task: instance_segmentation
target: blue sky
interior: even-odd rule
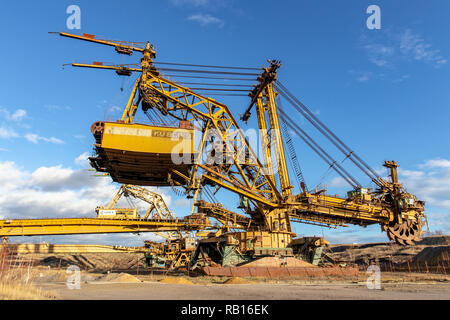
[[[120,117],[133,77],[125,79],[112,72],[61,67],[64,63],[101,61],[115,63],[137,63],[139,58],[136,54],[129,57],[119,56],[111,48],[50,35],[48,31],[66,31],[67,7],[75,3],[81,10],[81,29],[74,32],[96,34],[106,38],[150,42],[157,48],[157,61],[263,67],[268,59],[281,59],[279,79],[367,162],[379,171],[384,160],[395,159],[401,166],[400,177],[409,191],[426,200],[431,231],[450,232],[450,158],[448,122],[450,118],[450,81],[449,1],[257,1],[167,0],[163,1],[36,1],[3,3],[0,17],[2,72],[0,87],[0,174],[0,217],[94,215],[94,206],[110,198],[116,186],[110,184],[108,178],[93,177],[82,160],[91,151],[93,141],[89,129],[95,120],[114,120]],[[308,185],[326,184],[331,193],[344,194],[349,188],[332,173],[325,174],[328,168],[298,140],[296,148]],[[355,227],[331,230],[297,224],[294,229],[299,235],[322,234],[337,242],[378,241],[387,239],[377,226],[365,228]],[[367,6],[377,4],[381,10],[381,30],[369,30],[366,26]],[[180,199],[169,190],[161,190],[176,213],[182,216],[188,209],[186,201]],[[223,101],[237,114],[242,112],[248,104],[248,97],[224,97]],[[138,243],[136,236],[105,237],[92,235],[88,241]],[[349,169],[364,184],[370,186],[369,180],[345,162]],[[70,238],[50,238],[53,242],[81,241],[80,237]],[[314,136],[313,130],[299,115],[296,120]],[[335,152],[337,160],[343,160],[342,156]],[[318,141],[331,148],[317,135]]]

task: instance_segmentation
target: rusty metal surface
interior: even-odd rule
[[[201,270],[204,275],[213,276],[243,277],[266,277],[270,278],[287,277],[319,277],[341,275],[345,276],[358,275],[359,272],[357,268],[351,267],[307,267],[203,267]]]

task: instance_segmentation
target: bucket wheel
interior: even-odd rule
[[[424,232],[421,230],[425,223],[421,218],[417,220],[405,220],[401,223],[392,223],[382,226],[382,230],[386,232],[390,240],[394,241],[398,244],[403,245],[414,245],[416,241],[420,241],[420,237]]]

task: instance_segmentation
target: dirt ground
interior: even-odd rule
[[[450,236],[446,235],[441,235],[437,236],[429,236],[424,238],[414,246],[403,246],[390,242],[377,243],[355,244],[345,244],[331,245],[328,254],[334,259],[341,262],[354,263],[360,265],[366,265],[371,261],[375,261],[380,264],[388,263],[395,265],[402,265],[408,261],[411,263],[427,261],[429,265],[434,265],[439,261],[444,263],[447,266],[450,254],[445,253],[447,252],[450,244]],[[445,250],[444,256],[438,257],[441,259],[433,259],[433,253],[441,253]]]
[[[40,285],[45,290],[50,290],[57,293],[59,299],[70,300],[151,300],[301,300],[344,299],[357,300],[361,299],[388,300],[404,299],[411,300],[417,299],[426,300],[450,300],[450,284],[429,284],[425,283],[407,284],[383,284],[381,290],[369,290],[364,283],[346,284],[271,284],[264,283],[254,284],[200,284],[196,285],[170,284],[151,281],[139,283],[94,283],[82,284],[81,288],[69,290],[65,284],[54,284]]]
[[[409,264],[409,269],[425,269],[425,260],[428,267],[439,266],[442,270],[444,267],[450,271],[450,236],[430,236],[425,238],[420,242],[413,246],[401,246],[391,242],[379,243],[355,244],[346,244],[332,245],[326,250],[328,255],[338,263],[345,263],[349,265],[355,264],[364,268],[373,261],[380,265],[384,271],[389,271],[392,267],[397,268],[397,272],[402,266],[404,270],[408,267],[405,263]],[[34,266],[45,266],[56,269],[64,269],[71,265],[77,265],[82,270],[94,272],[119,271],[129,272],[130,270],[145,269],[145,260],[143,254],[122,252],[124,253],[59,254],[35,254],[18,256],[28,261],[31,257]]]
[[[55,293],[58,299],[80,299],[85,300],[108,299],[139,299],[162,300],[170,299],[179,300],[191,299],[196,300],[252,300],[351,299],[384,299],[388,300],[405,299],[413,299],[450,300],[450,236],[427,237],[418,245],[405,247],[390,243],[377,243],[353,245],[332,245],[328,253],[335,259],[348,265],[357,265],[361,273],[357,276],[331,276],[320,278],[297,278],[281,279],[213,277],[201,276],[193,277],[178,271],[151,270],[145,267],[143,254],[121,253],[108,254],[60,255],[37,255],[15,258],[32,262],[33,284],[39,288]],[[371,262],[375,262],[381,266],[381,289],[368,289],[366,284],[367,276],[365,271]],[[69,275],[65,270],[71,265],[77,265],[81,272],[81,289],[69,289],[66,284]]]
[[[66,284],[67,275],[51,273],[46,275],[35,282],[35,286],[56,293],[57,299],[72,300],[108,300],[112,299],[129,300],[251,300],[304,300],[329,299],[333,300],[346,299],[354,300],[361,299],[387,299],[391,300],[402,299],[412,300],[417,299],[444,300],[450,300],[450,277],[435,274],[393,273],[381,273],[381,290],[368,289],[366,283],[367,276],[363,273],[356,277],[346,278],[340,277],[316,279],[263,279],[259,278],[237,279],[232,279],[225,277],[198,277],[155,275],[148,274],[129,276],[125,277],[123,273],[111,274],[98,274],[82,272],[80,289],[69,289]]]

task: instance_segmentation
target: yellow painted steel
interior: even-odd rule
[[[133,233],[163,231],[182,231],[201,230],[212,227],[208,221],[204,223],[180,219],[170,220],[159,219],[155,220],[133,219],[126,220],[95,218],[59,218],[55,219],[28,219],[0,220],[0,237],[21,236],[48,235],[85,234],[114,233]]]
[[[228,244],[237,244],[240,252],[243,253],[254,252],[259,255],[264,254],[274,254],[274,251],[282,251],[278,253],[284,253],[286,248],[291,241],[292,237],[294,234],[290,232],[283,232],[253,231],[247,231],[245,232],[233,232],[225,234],[223,237]]]
[[[269,83],[264,90],[271,127],[272,138],[275,145],[276,154],[278,165],[278,173],[283,196],[286,200],[292,193],[291,191],[292,187],[289,181],[289,175],[286,160],[280,126],[279,119],[275,102],[275,95],[272,83]]]
[[[112,46],[116,47],[119,46],[124,48],[128,48],[134,51],[142,52],[145,50],[142,48],[136,47],[124,44],[123,43],[123,42],[112,41],[99,39],[95,39],[95,35],[89,35],[85,34],[80,36],[81,35],[69,34],[71,33],[60,32],[59,34],[62,36],[76,39],[81,40],[98,43],[100,44]]]
[[[72,63],[72,66],[76,67],[93,68],[109,70],[127,70],[137,72],[139,72],[143,70],[140,68],[132,68],[124,67],[112,66],[104,65],[86,64],[76,63]]]
[[[123,113],[122,118],[121,120],[125,123],[132,123],[139,104],[139,98],[137,103],[134,103],[134,97],[140,80],[138,79],[137,79],[134,85],[131,96],[130,95],[129,100],[125,109]]]
[[[365,225],[373,223],[385,223],[391,219],[392,212],[384,211],[382,207],[373,204],[357,203],[350,203],[345,199],[328,196],[310,194],[306,196],[298,195],[295,200],[287,199],[289,203],[283,203],[272,178],[268,175],[263,177],[262,172],[264,167],[255,156],[251,164],[254,169],[251,175],[246,175],[240,163],[234,163],[243,179],[239,179],[235,174],[228,174],[233,170],[229,170],[226,176],[210,167],[200,164],[195,165],[207,171],[201,176],[235,193],[253,200],[265,206],[263,210],[266,228],[272,231],[278,230],[274,226],[280,227],[285,224],[286,230],[291,229],[288,222],[289,216],[306,221],[317,222],[323,217],[323,221],[329,221],[330,217],[336,221],[361,224]],[[203,97],[190,90],[162,77],[158,74],[150,72],[146,75],[146,80],[141,82],[141,91],[149,90],[155,96],[163,97],[170,102],[164,112],[174,112],[181,109],[189,111],[194,119],[200,119],[211,122],[214,128],[220,132],[225,140],[227,136],[227,131],[231,128],[239,128],[227,107],[210,98]],[[272,84],[267,85],[261,92],[258,109],[269,113],[271,126],[279,129],[279,122],[274,99],[275,95]],[[288,199],[291,194],[284,151],[280,142],[277,151],[278,161],[281,171],[280,176],[283,180],[283,193]],[[269,198],[261,185],[265,185],[273,196]],[[269,150],[264,150],[267,159],[266,164],[270,163]],[[263,124],[262,112],[258,124]],[[155,103],[159,103],[159,98],[155,98]],[[310,215],[316,212],[323,215]],[[237,154],[239,150],[230,150]],[[258,184],[257,179],[264,180]],[[199,150],[199,155],[204,151]]]
[[[102,140],[101,147],[107,149],[115,149],[136,152],[162,154],[172,154],[175,150],[182,154],[193,154],[195,150],[194,145],[194,130],[190,129],[173,128],[169,127],[160,127],[138,124],[129,124],[105,122],[105,126]]]
[[[357,202],[342,198],[324,195],[317,195],[306,193],[297,196],[295,201],[289,205],[296,210],[289,213],[293,219],[310,220],[314,222],[323,217],[323,221],[331,218],[338,222],[365,225],[376,223],[386,223],[393,220],[393,214],[381,206],[375,205],[369,201],[365,201]],[[313,213],[316,215],[311,215]]]
[[[100,208],[96,208],[97,216],[97,218],[116,219],[138,219],[139,217],[138,213],[136,208],[119,208],[107,209],[99,207]]]
[[[106,207],[99,206],[95,209],[98,214],[97,218],[120,218],[137,219],[141,218],[146,219],[150,217],[152,219],[176,219],[167,206],[162,196],[145,188],[132,185],[123,184],[115,194],[113,198]],[[116,208],[117,203],[122,196],[131,196],[134,198],[139,199],[147,203],[149,206],[144,215],[140,216],[136,208]],[[117,217],[111,216],[113,215],[117,215]]]
[[[24,243],[22,244],[8,244],[7,249],[9,254],[75,254],[98,253],[122,253],[126,252],[133,253],[144,253],[150,251],[144,247],[135,247],[113,246],[108,245],[86,244],[59,244],[41,243],[37,244],[31,243]]]
[[[268,179],[270,179],[275,186],[275,181],[274,174],[272,156],[272,150],[271,145],[269,140],[269,136],[267,128],[267,124],[265,114],[266,107],[262,101],[262,95],[259,95],[256,101],[257,117],[259,129],[260,136],[265,164],[266,175]],[[273,201],[276,199],[272,199]]]
[[[164,181],[171,182],[176,175],[179,179],[174,184],[184,186],[190,196],[192,192],[198,193],[200,180],[203,187],[206,183],[212,185],[217,189],[224,188],[248,199],[254,205],[245,207],[246,212],[252,218],[252,229],[240,234],[237,240],[241,246],[241,251],[249,250],[253,245],[249,243],[248,232],[263,232],[259,235],[254,235],[263,247],[267,242],[265,238],[270,237],[270,247],[286,247],[291,235],[290,219],[326,224],[341,225],[345,223],[364,225],[378,223],[387,230],[388,224],[396,219],[399,224],[403,216],[412,221],[417,221],[423,217],[423,203],[414,198],[411,204],[410,197],[397,181],[396,172],[391,172],[392,182],[387,182],[380,178],[372,180],[380,187],[373,193],[374,197],[358,199],[327,196],[320,192],[312,193],[305,190],[295,197],[292,193],[281,134],[273,85],[281,62],[272,60],[269,67],[265,68],[258,78],[259,83],[250,94],[252,101],[241,120],[247,121],[253,104],[257,105],[259,129],[273,131],[275,143],[273,147],[264,138],[263,151],[266,168],[273,165],[272,153],[275,152],[279,175],[276,182],[273,174],[268,174],[247,140],[227,106],[211,98],[206,97],[163,77],[152,62],[156,54],[148,42],[141,61],[141,68],[127,68],[123,66],[75,65],[82,67],[91,67],[125,72],[136,71],[142,73],[133,89],[122,118],[123,122],[131,123],[138,104],[142,102],[144,111],[150,108],[164,116],[168,116],[181,121],[197,123],[204,132],[198,153],[198,159],[209,151],[208,147],[219,147],[219,151],[223,151],[227,162],[210,164],[197,162],[190,166],[185,167],[183,172],[175,167],[165,171],[153,179],[144,175],[152,172],[142,164],[128,167],[126,173],[130,175],[140,169],[136,181],[153,185],[162,185]],[[150,147],[137,141],[130,141],[113,138],[111,145],[125,151],[133,148],[149,153],[156,150],[163,153],[168,153],[169,146],[156,144]],[[402,237],[391,223],[388,236],[398,239]],[[219,133],[217,139],[205,138],[210,130],[215,130]],[[114,157],[116,154],[100,155],[99,163],[108,162],[108,156]],[[112,178],[117,167],[110,166],[104,170],[111,173]],[[395,170],[396,164],[385,163],[387,167]],[[105,139],[103,148],[107,149],[108,139]],[[139,89],[138,102],[134,102]],[[124,161],[123,168],[131,162]],[[412,243],[409,238],[405,238],[408,244]],[[271,125],[268,129],[267,119]],[[400,239],[399,244],[405,243]],[[277,183],[281,186],[279,191]]]
[[[205,122],[208,126],[208,130],[216,130],[224,142],[227,153],[236,155],[232,160],[232,164],[235,170],[227,170],[226,174],[237,183],[246,188],[250,189],[255,193],[265,194],[265,191],[260,188],[254,187],[257,185],[256,181],[265,180],[267,184],[268,191],[274,194],[273,198],[281,199],[281,196],[273,182],[267,179],[263,174],[263,166],[256,155],[233,116],[231,112],[227,106],[211,98],[204,97],[189,89],[162,77],[156,73],[149,72],[141,79],[140,88],[142,94],[155,97],[155,104],[160,102],[160,97],[163,97],[167,101],[165,109],[160,111],[171,114],[177,111],[186,113],[186,120],[200,120]],[[250,159],[243,162],[239,156],[243,156],[244,152],[248,152]],[[203,154],[207,146],[205,143],[202,150],[198,150],[199,154]],[[230,137],[231,133],[236,134],[239,141]],[[190,186],[193,187],[195,182],[191,176]],[[243,149],[240,149],[236,142],[242,143]],[[216,172],[221,175],[221,171]],[[224,183],[219,182],[220,186]],[[195,164],[193,170],[196,170]]]

